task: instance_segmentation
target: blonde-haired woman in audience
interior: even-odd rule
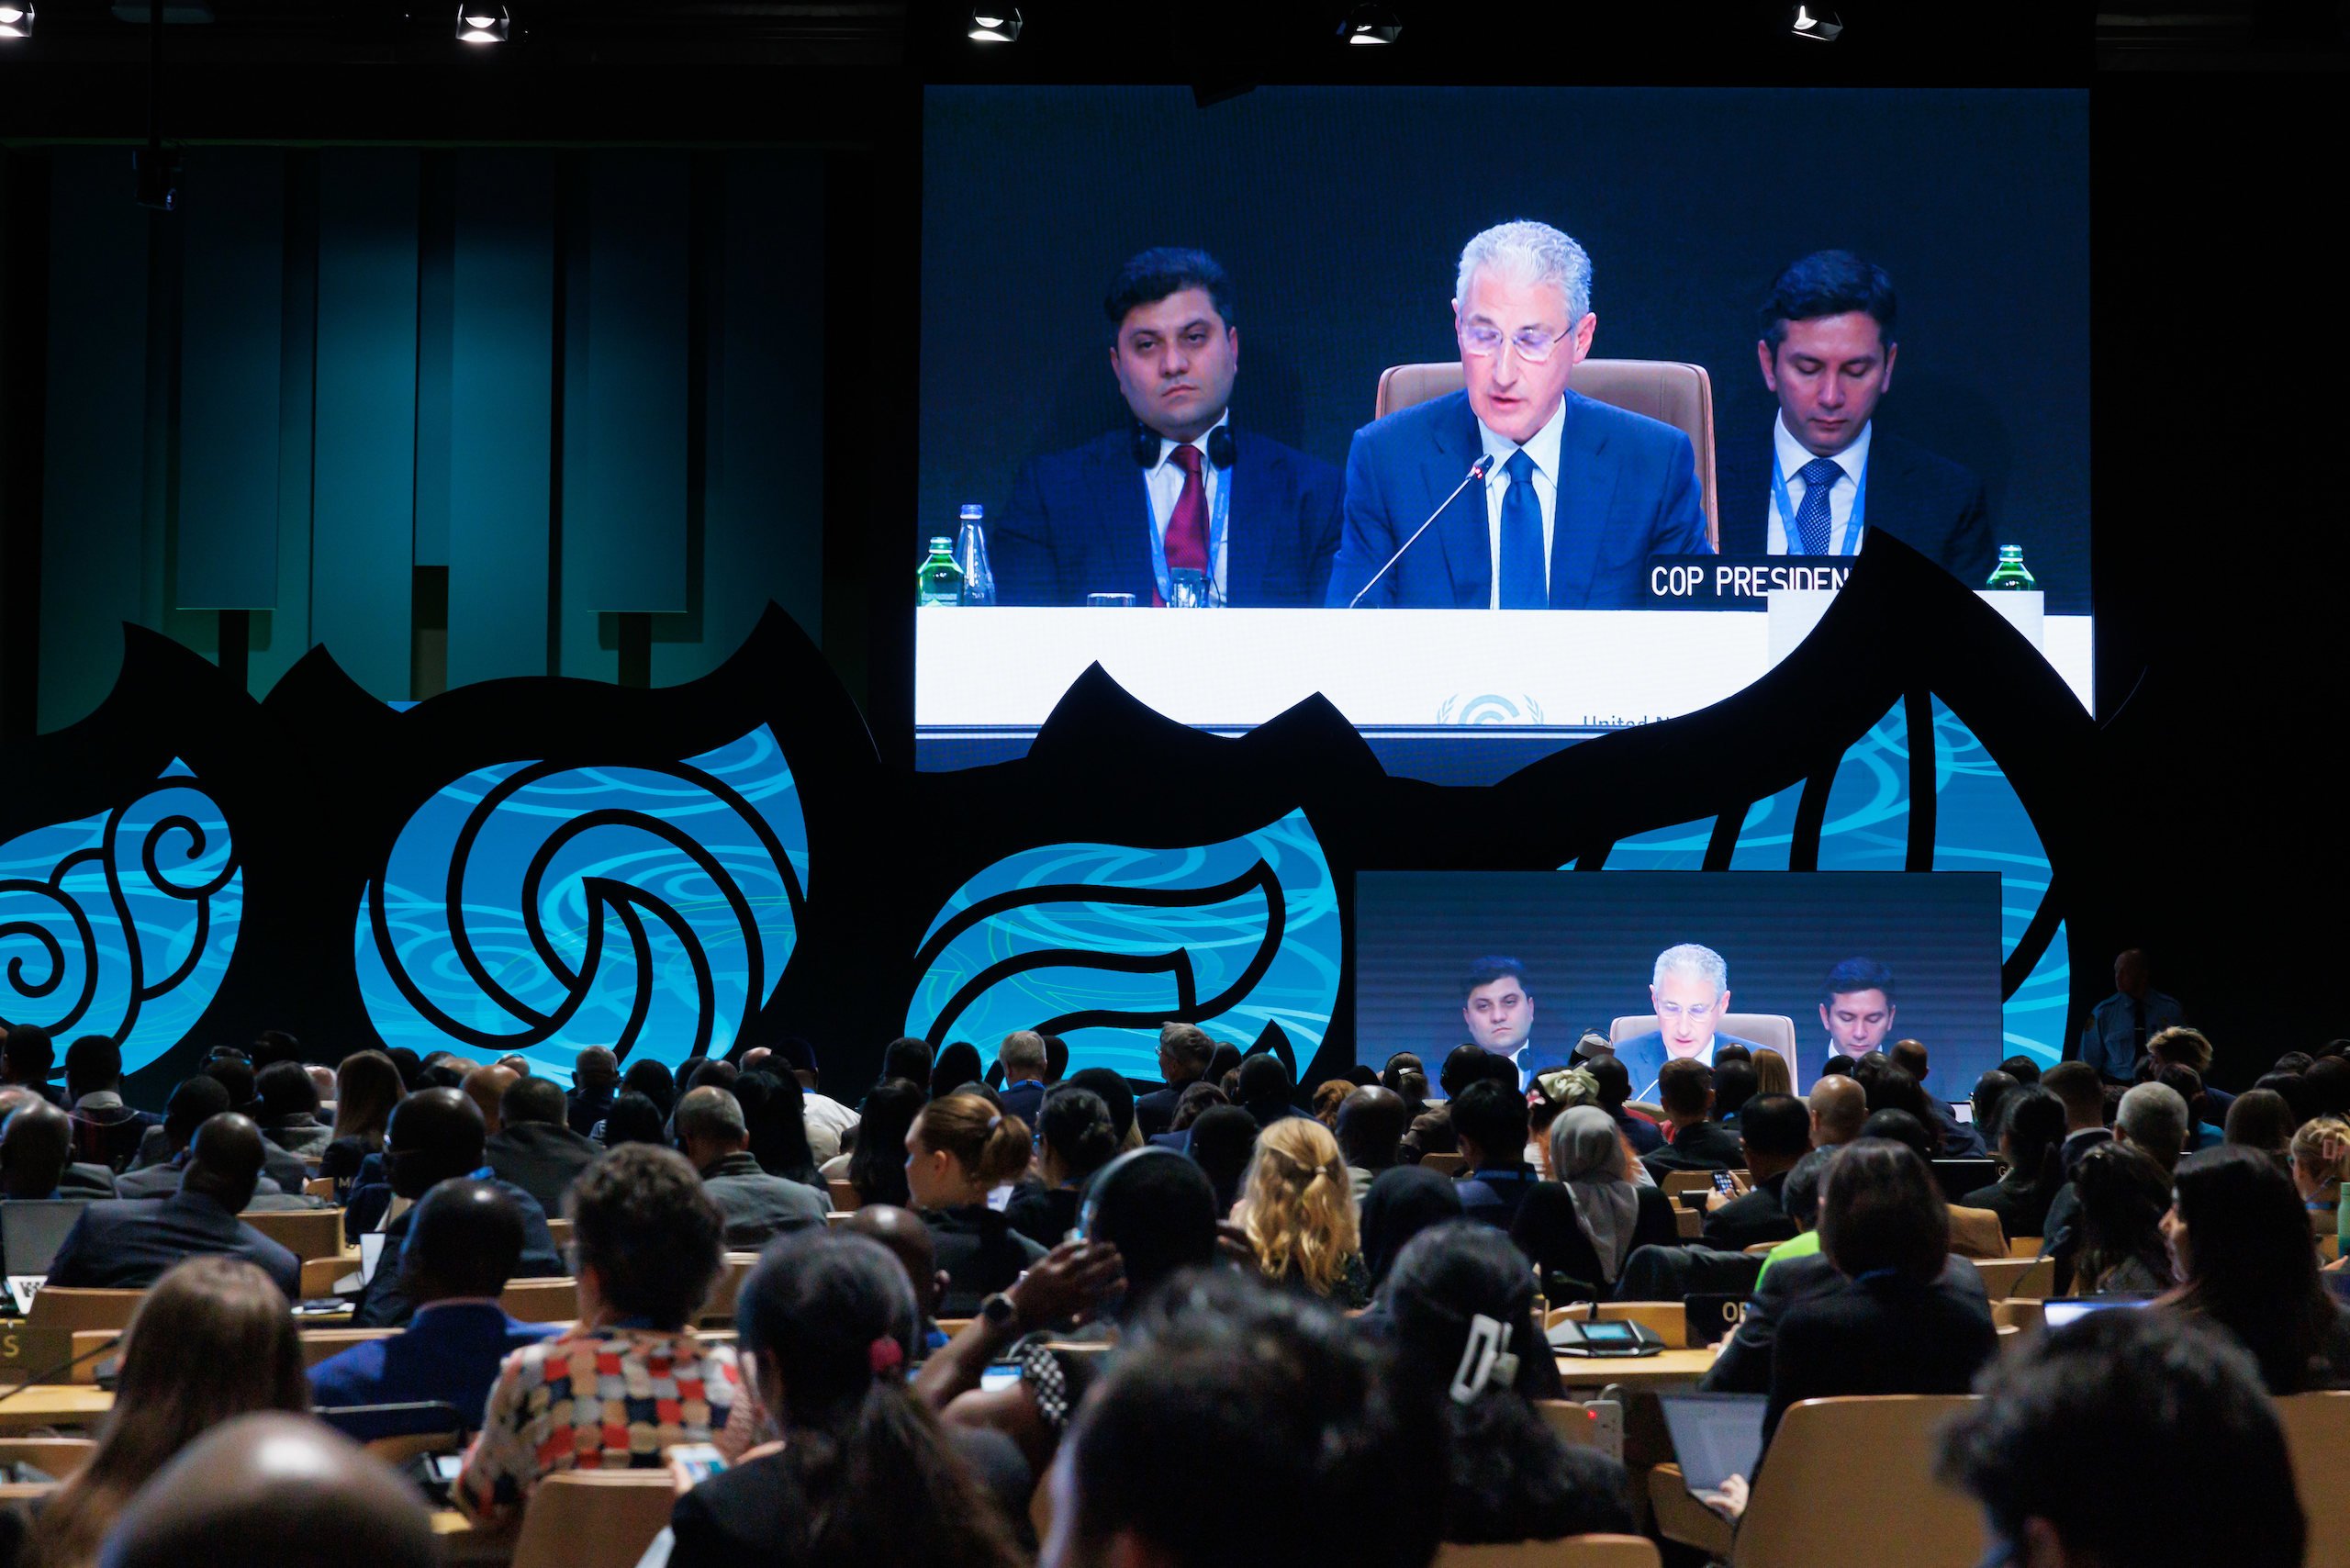
[[[1293,1286],[1350,1308],[1369,1304],[1368,1274],[1361,1258],[1350,1182],[1335,1137],[1316,1120],[1291,1115],[1276,1120],[1260,1130],[1233,1217],[1245,1232],[1261,1274],[1271,1282]]]
[[[250,1261],[222,1254],[188,1258],[164,1274],[142,1299],[126,1333],[116,1399],[91,1459],[50,1498],[28,1531],[19,1562],[28,1568],[78,1568],[95,1562],[104,1537],[136,1492],[194,1439],[234,1417],[259,1411],[308,1412],[308,1385],[289,1305],[265,1272]]]
[[[2340,1215],[2340,1189],[2346,1165],[2350,1165],[2350,1122],[2329,1115],[2311,1118],[2294,1131],[2289,1145],[2290,1169],[2296,1188],[2310,1212]]]
[[[1758,1047],[1752,1053],[1752,1065],[1757,1076],[1757,1095],[1771,1094],[1789,1094],[1793,1092],[1791,1070],[1785,1058],[1774,1048]]]

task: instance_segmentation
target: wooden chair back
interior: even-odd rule
[[[2011,1237],[2007,1238],[2008,1255],[2010,1259],[2037,1259],[2044,1245],[2044,1238],[2038,1237]]]
[[[302,1263],[300,1290],[304,1299],[318,1299],[334,1294],[337,1283],[345,1277],[358,1275],[362,1266],[361,1255],[355,1251],[330,1257],[305,1260]]]
[[[550,1474],[540,1481],[528,1501],[514,1547],[510,1568],[632,1568],[669,1520],[677,1497],[666,1466],[655,1469],[623,1471],[571,1471]]]
[[[1676,1198],[1684,1193],[1707,1191],[1712,1188],[1714,1172],[1708,1170],[1677,1170],[1666,1172],[1659,1182],[1660,1189],[1667,1198]]]
[[[1449,1153],[1429,1152],[1422,1155],[1418,1163],[1424,1168],[1444,1176],[1455,1175],[1461,1168],[1461,1157],[1458,1152]]]
[[[558,1251],[568,1247],[573,1239],[573,1220],[550,1216],[547,1222],[552,1239]]]
[[[753,1252],[729,1252],[724,1255],[722,1267],[700,1317],[702,1324],[732,1324],[734,1318],[735,1304],[742,1283],[757,1261],[759,1254]]]
[[[519,1321],[554,1323],[576,1321],[578,1315],[576,1279],[569,1277],[510,1280],[500,1298],[503,1308]]]
[[[294,1252],[298,1259],[310,1260],[340,1256],[343,1249],[343,1210],[337,1208],[327,1209],[246,1211],[238,1216],[248,1226]]]
[[[1595,1414],[1583,1404],[1571,1399],[1533,1401],[1534,1406],[1548,1427],[1566,1442],[1574,1446],[1596,1446],[1598,1421]]]
[[[828,1180],[827,1185],[832,1211],[841,1213],[852,1212],[863,1205],[863,1199],[856,1188],[848,1180],[836,1178]]]
[[[1433,1568],[1658,1568],[1662,1561],[1658,1547],[1645,1537],[1623,1535],[1586,1535],[1547,1540],[1471,1546],[1445,1544],[1434,1559]]]
[[[28,1327],[75,1330],[126,1329],[144,1294],[143,1291],[75,1288],[43,1285],[34,1295],[28,1316]]]
[[[2299,1495],[2310,1526],[2304,1568],[2350,1568],[2350,1530],[2341,1527],[2344,1508],[2350,1508],[2350,1472],[2342,1464],[2342,1456],[2350,1450],[2350,1392],[2322,1392],[2289,1396],[2273,1401],[2283,1428]]]
[[[329,1177],[315,1177],[305,1180],[303,1190],[305,1195],[319,1198],[331,1203],[337,1195],[335,1179]]]
[[[10,1437],[0,1439],[0,1464],[20,1463],[38,1469],[62,1482],[85,1466],[97,1443],[91,1438]]]
[[[1981,1515],[1969,1498],[1932,1478],[1936,1433],[1942,1423],[1973,1403],[1968,1396],[1897,1395],[1805,1400],[1788,1409],[1776,1432],[1736,1536],[1731,1560],[1733,1568],[1874,1568],[1885,1562],[1887,1542],[1898,1541],[1904,1568],[1969,1568],[1983,1558]],[[1856,1490],[1850,1482],[1857,1455],[1866,1455],[1871,1484]],[[1830,1495],[1840,1499],[1833,1508],[1819,1506]]]
[[[2040,1331],[2043,1322],[2043,1304],[2042,1300],[2009,1297],[1990,1303],[1994,1325],[2002,1329],[2012,1327],[2027,1336]]]
[[[2013,1297],[2041,1300],[2053,1293],[2054,1284],[2053,1259],[1976,1259],[1973,1263],[1984,1281],[1989,1298],[1995,1303]]]

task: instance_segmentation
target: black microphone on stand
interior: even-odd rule
[[[1469,485],[1483,478],[1492,466],[1494,459],[1491,454],[1481,454],[1472,465],[1463,478],[1350,600],[1347,608],[1356,608],[1363,597],[1396,563],[1416,540]]]

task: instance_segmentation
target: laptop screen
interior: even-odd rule
[[[58,1248],[85,1206],[84,1200],[17,1200],[0,1204],[0,1253],[5,1255],[7,1272],[16,1275],[46,1275]]]
[[[361,1276],[363,1282],[371,1282],[383,1256],[386,1238],[383,1232],[368,1232],[360,1237],[361,1257]]]
[[[2044,1303],[2042,1309],[2043,1328],[2053,1330],[2065,1327],[2096,1311],[2110,1308],[2134,1308],[2148,1305],[2152,1297],[2115,1295],[2070,1299],[2051,1299]]]
[[[1687,1489],[1694,1495],[1715,1491],[1732,1474],[1752,1478],[1762,1447],[1763,1418],[1768,1401],[1766,1395],[1689,1393],[1660,1394],[1660,1401]]]

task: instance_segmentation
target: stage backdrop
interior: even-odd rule
[[[1363,872],[1356,880],[1355,1001],[1360,1059],[1376,1067],[1395,1050],[1414,1050],[1432,1065],[1467,1036],[1461,1018],[1462,980],[1473,958],[1502,954],[1519,959],[1538,1012],[1534,1037],[1546,1050],[1565,1053],[1586,1027],[1606,1033],[1614,1016],[1650,1013],[1649,984],[1657,954],[1684,941],[1709,946],[1726,960],[1733,1013],[1787,1014],[1795,1022],[1797,1086],[1807,1089],[1829,1048],[1816,1011],[1824,975],[1843,958],[1872,957],[1893,970],[1897,987],[1893,1038],[1916,1037],[1930,1047],[1932,1092],[1955,1100],[2009,1051],[2001,1041],[2000,881],[1988,872],[1843,873],[1761,877],[1743,872],[1629,872],[1595,878],[1539,872]]]

